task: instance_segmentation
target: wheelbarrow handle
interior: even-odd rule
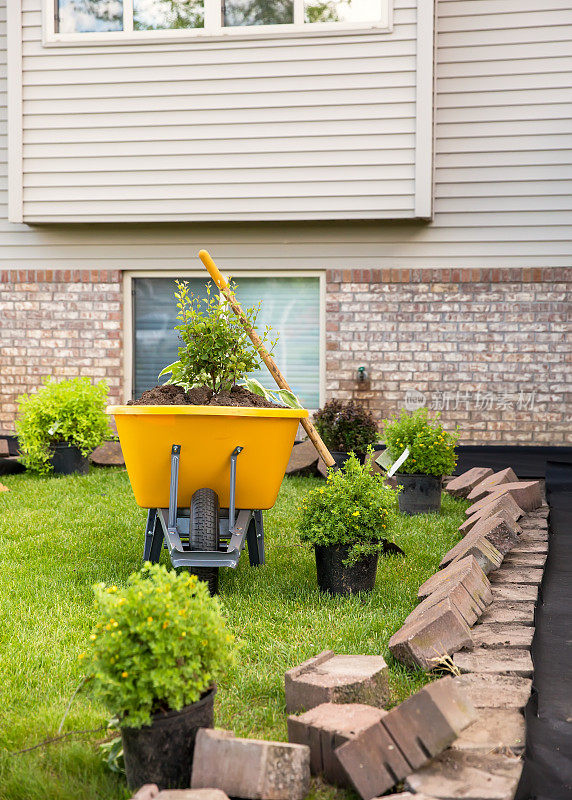
[[[250,324],[236,298],[229,288],[228,282],[217,267],[208,251],[200,250],[199,256],[214,282],[223,294],[242,325],[277,384],[280,388],[291,392],[292,390],[260,338]],[[312,423],[307,419],[301,419],[301,423],[309,438],[320,456],[328,467],[335,466],[335,461]]]

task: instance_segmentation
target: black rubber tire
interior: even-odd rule
[[[211,488],[201,488],[194,493],[191,500],[190,515],[190,529],[189,542],[191,550],[218,550],[219,540],[219,497]],[[190,572],[208,584],[211,595],[215,595],[218,590],[218,567],[191,567]]]

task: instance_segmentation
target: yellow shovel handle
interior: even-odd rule
[[[199,250],[199,257],[203,263],[213,280],[220,290],[228,289],[228,283],[216,265],[208,251],[204,250]]]
[[[214,282],[224,295],[243,326],[271,374],[280,388],[291,391],[290,387],[282,375],[270,354],[264,346],[259,336],[249,323],[236,298],[229,288],[228,282],[224,277],[214,262],[207,250],[200,250],[199,256]],[[328,467],[333,466],[335,462],[331,454],[313,425],[308,419],[301,419],[301,423],[317,451]]]

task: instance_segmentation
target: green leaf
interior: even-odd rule
[[[242,385],[243,386],[253,393],[266,399],[271,401],[270,392],[266,388],[262,386],[258,380],[254,378],[244,378]]]
[[[303,408],[299,400],[291,391],[282,389],[276,392],[277,396],[279,397],[283,404],[291,408]]]
[[[164,375],[173,372],[174,368],[181,365],[181,361],[177,361],[167,366],[159,373],[158,378],[160,378]]]

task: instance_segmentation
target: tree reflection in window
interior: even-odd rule
[[[123,27],[123,0],[58,0],[56,19],[56,32],[60,33],[121,31]]]
[[[133,9],[134,30],[175,29],[204,28],[204,5],[203,0],[134,0]]]
[[[123,0],[55,0],[57,5],[56,32],[71,33],[123,31]],[[133,30],[197,29],[204,28],[204,0],[132,0],[133,16]],[[236,27],[278,25],[290,25],[294,23],[294,0],[221,0],[220,10],[222,27]],[[354,23],[379,21],[381,13],[381,0],[304,0],[304,22],[308,24],[346,22]]]

